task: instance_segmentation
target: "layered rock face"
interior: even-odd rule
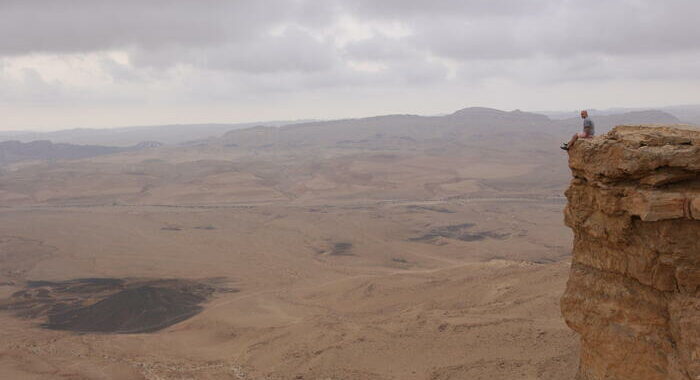
[[[606,135],[589,140],[580,140],[570,151],[569,163],[574,177],[566,193],[568,205],[565,211],[565,222],[575,233],[571,274],[561,304],[563,315],[568,325],[580,334],[582,345],[578,380],[700,380],[700,131],[664,127],[620,126]]]

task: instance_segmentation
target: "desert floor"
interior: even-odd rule
[[[571,379],[576,371],[578,340],[561,319],[558,303],[568,277],[571,236],[562,219],[563,191],[569,176],[562,156],[527,156],[486,151],[324,152],[314,154],[239,152],[193,147],[55,163],[24,163],[5,170],[0,177],[0,296],[6,308],[0,314],[0,379]],[[63,281],[82,278],[157,279],[193,280],[216,289],[198,314],[156,332],[124,334],[74,332],[42,328],[47,314],[18,315],[11,306],[29,281]]]

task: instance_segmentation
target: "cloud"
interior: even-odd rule
[[[380,61],[388,61],[405,60],[414,58],[418,55],[422,55],[423,52],[408,44],[405,39],[389,38],[385,36],[376,36],[376,37],[349,43],[344,47],[343,52],[346,57],[353,59]]]
[[[700,10],[700,2],[689,0],[675,0],[664,2],[645,0],[625,0],[613,2],[601,0],[579,1],[539,0],[526,1],[508,0],[479,1],[473,0],[437,0],[429,2],[417,0],[400,1],[396,0],[381,1],[357,0],[347,7],[363,17],[390,20],[400,20],[411,28],[416,36],[416,42],[443,54],[464,58],[474,58],[495,56],[506,57],[523,57],[539,54],[558,56],[571,54],[580,51],[611,54],[643,54],[661,52],[700,50],[695,38],[700,32],[700,24],[694,21]]]
[[[256,36],[270,26],[283,22],[293,16],[295,9],[291,2],[280,0],[253,1],[179,0],[158,0],[150,1],[128,0],[113,1],[107,0],[54,0],[49,2],[38,0],[5,0],[0,5],[0,55],[17,55],[30,53],[85,52],[123,48],[134,46],[146,49],[173,46],[191,46],[212,45],[234,41],[241,41]]]
[[[220,69],[274,71],[287,69],[297,63],[300,70],[324,70],[336,56],[366,54],[368,59],[385,59],[387,55],[400,55],[412,50],[461,61],[480,59],[529,58],[539,56],[564,57],[579,54],[608,55],[646,55],[700,50],[695,38],[700,32],[700,24],[693,19],[700,13],[700,1],[678,0],[666,2],[635,0],[611,1],[505,0],[482,1],[470,0],[388,0],[382,1],[298,0],[235,1],[201,0],[110,1],[106,0],[5,0],[0,5],[0,56],[11,56],[36,53],[71,53],[121,49],[133,52],[136,62],[159,65],[187,63]],[[334,43],[345,37],[337,26],[348,18],[361,21],[354,32],[361,35],[363,27],[370,37],[343,50]],[[410,36],[402,39],[391,39],[381,33],[381,27],[388,25],[403,27]],[[269,35],[274,29],[288,31],[280,37]],[[319,59],[316,65],[304,58]]]
[[[409,93],[424,91],[429,87],[444,86],[447,97],[466,96],[469,91],[497,101],[500,95],[483,92],[508,88],[542,88],[545,95],[551,86],[564,84],[583,87],[618,80],[642,83],[665,81],[669,83],[689,82],[678,88],[700,88],[697,70],[700,54],[700,24],[693,19],[700,13],[700,1],[691,0],[656,1],[652,0],[590,1],[554,0],[267,0],[263,1],[227,0],[120,0],[2,0],[0,10],[0,106],[23,102],[79,104],[84,103],[161,105],[190,103],[237,102],[274,96],[281,99],[307,94],[311,98],[325,92],[341,105],[367,92],[386,92],[409,99]],[[541,103],[560,101],[563,97],[542,96]]]
[[[282,71],[296,71],[305,72],[322,71],[328,69],[335,64],[336,57],[328,42],[320,40],[301,28],[292,26],[274,34],[263,34],[241,42],[228,42],[213,46],[167,47],[148,50],[144,49],[134,49],[132,53],[133,63],[138,66],[168,67],[178,63],[182,63],[213,70],[232,71],[239,71],[253,73],[270,73]]]
[[[65,97],[66,90],[64,85],[56,81],[51,82],[44,79],[37,70],[29,68],[25,68],[20,70],[15,77],[0,76],[0,99],[12,98],[17,103],[28,104],[49,104],[53,103],[55,99],[59,99]]]

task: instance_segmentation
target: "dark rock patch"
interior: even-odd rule
[[[315,253],[320,255],[337,256],[354,256],[354,253],[352,252],[353,244],[349,242],[328,242],[328,241],[321,246],[314,248]]]
[[[407,209],[413,211],[429,211],[441,213],[449,213],[451,214],[456,212],[447,208],[432,206],[408,205],[410,206],[406,206]]]
[[[439,237],[458,240],[467,242],[480,241],[488,238],[492,239],[503,240],[511,235],[508,233],[501,233],[493,231],[485,231],[473,232],[469,230],[476,225],[472,223],[465,223],[463,224],[439,227],[433,229],[427,233],[417,237],[410,238],[409,241],[428,242],[432,242]]]
[[[75,293],[73,294],[84,293],[93,294],[118,288],[124,285],[125,281],[121,279],[109,278],[83,278],[70,281],[61,282],[39,281],[27,281],[26,288],[49,288],[52,292],[65,293]]]
[[[499,240],[502,240],[511,235],[507,233],[501,233],[490,231],[486,231],[482,232],[468,233],[463,233],[455,238],[462,241],[479,241],[483,240],[487,238]]]
[[[333,246],[330,253],[331,255],[340,256],[349,256],[353,255],[351,251],[353,246],[353,244],[348,242],[338,242],[334,244],[333,245]]]
[[[208,225],[197,226],[193,227],[194,229],[203,230],[216,230],[216,227],[210,224]]]
[[[48,313],[48,322],[42,326],[51,329],[90,332],[133,333],[155,331],[189,318],[202,310],[200,303],[206,300],[206,296],[183,291],[183,289],[156,287],[148,285],[144,285],[135,288],[125,289],[107,297],[89,306],[73,308],[62,305],[57,305],[51,308]]]
[[[101,278],[90,278],[60,282],[38,281],[29,281],[25,289],[14,293],[9,299],[0,301],[0,310],[7,310],[22,318],[39,319],[43,320],[41,326],[48,329],[63,330],[85,333],[143,333],[156,331],[192,317],[204,309],[201,305],[218,289],[213,286],[193,281],[172,279],[160,280],[148,280]]]

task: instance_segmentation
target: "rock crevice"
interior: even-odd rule
[[[569,162],[574,178],[566,193],[568,204],[565,210],[565,222],[575,232],[571,274],[561,304],[564,317],[568,325],[581,335],[581,357],[577,380],[669,379],[674,380],[700,380],[700,131],[672,127],[620,126],[603,136],[577,142],[570,152]]]

